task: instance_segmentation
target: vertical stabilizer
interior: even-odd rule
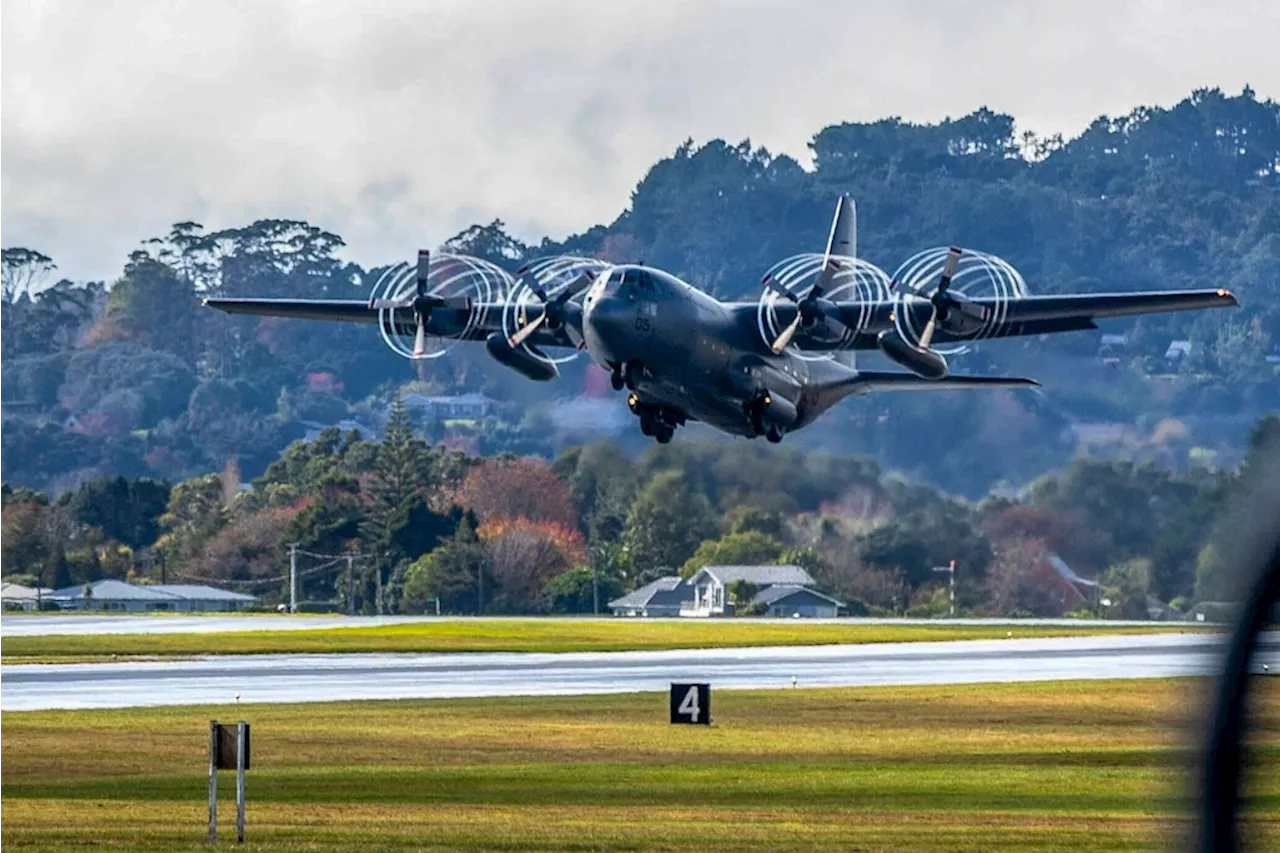
[[[836,255],[850,257],[857,257],[857,226],[856,207],[851,195],[844,194],[838,200],[826,249],[826,256]]]

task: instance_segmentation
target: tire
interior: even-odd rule
[[[639,416],[641,431],[643,435],[653,437],[656,433],[656,425],[655,420],[651,412],[647,411],[642,411]]]
[[[672,440],[674,433],[674,429],[668,425],[663,425],[656,431],[655,438],[659,444],[667,444]]]
[[[611,374],[611,385],[614,391],[619,391],[624,388],[625,384],[621,371],[616,368]]]
[[[782,439],[785,433],[784,429],[776,423],[769,426],[766,436],[769,442],[774,443],[779,443]]]

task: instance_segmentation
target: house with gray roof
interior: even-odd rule
[[[54,591],[50,589],[39,587],[28,587],[23,585],[5,582],[0,587],[0,599],[5,609],[13,609],[34,610],[38,609],[42,600],[47,598]]]
[[[771,617],[798,617],[835,618],[844,604],[833,598],[808,587],[789,584],[778,584],[759,591],[749,604],[763,606],[763,615]]]
[[[676,576],[666,576],[608,603],[615,616],[668,617],[680,615],[681,609],[693,600],[693,588],[683,579]]]
[[[46,597],[65,609],[128,612],[166,611],[173,612],[228,611],[238,610],[257,601],[256,597],[202,585],[173,584],[157,585],[136,585],[113,579],[103,579],[87,584],[76,585],[53,591]]]
[[[733,601],[735,590],[753,590],[752,598],[765,588],[782,585],[807,588],[815,586],[815,581],[802,567],[791,565],[759,565],[753,566],[738,565],[734,566],[704,566],[687,581],[694,591],[693,601],[681,610],[682,616],[711,616],[732,615],[736,606],[745,605],[749,601]]]

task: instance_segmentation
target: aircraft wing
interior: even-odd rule
[[[939,379],[927,379],[912,373],[891,371],[859,371],[857,377],[848,383],[855,393],[868,392],[922,390],[926,391],[945,390],[970,390],[1039,387],[1039,383],[1032,379],[1013,377],[979,376],[949,376]]]
[[[364,300],[327,300],[248,298],[210,298],[203,299],[204,305],[227,313],[248,315],[375,324],[379,322],[380,311]],[[503,315],[507,307],[502,303],[470,303],[468,307],[436,307],[431,310],[426,324],[428,336],[458,338],[466,340],[483,340],[494,331],[514,332],[514,328],[503,330]],[[547,331],[544,324],[526,339],[533,346],[576,346],[562,328]],[[387,309],[386,313],[396,333],[409,337],[415,333],[416,324],[412,311],[404,308]],[[542,309],[540,305],[531,305],[524,308],[526,322],[534,320]]]
[[[1239,302],[1230,291],[1223,289],[1031,296],[1001,302],[993,298],[977,298],[972,301],[991,313],[991,324],[977,336],[981,339],[1033,335],[1094,329],[1098,319],[1236,306]],[[912,305],[917,328],[927,321],[930,309],[927,302],[920,300]],[[838,303],[843,317],[855,323],[864,306],[855,303]],[[934,341],[951,342],[964,340],[973,336],[951,334],[941,322]],[[872,316],[886,325],[890,322],[888,313],[879,304]]]

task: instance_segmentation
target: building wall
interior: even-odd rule
[[[801,617],[816,618],[834,618],[838,615],[837,608],[833,605],[804,604],[790,605],[784,602],[769,608],[768,613],[769,617],[783,617],[790,618],[798,613]]]

